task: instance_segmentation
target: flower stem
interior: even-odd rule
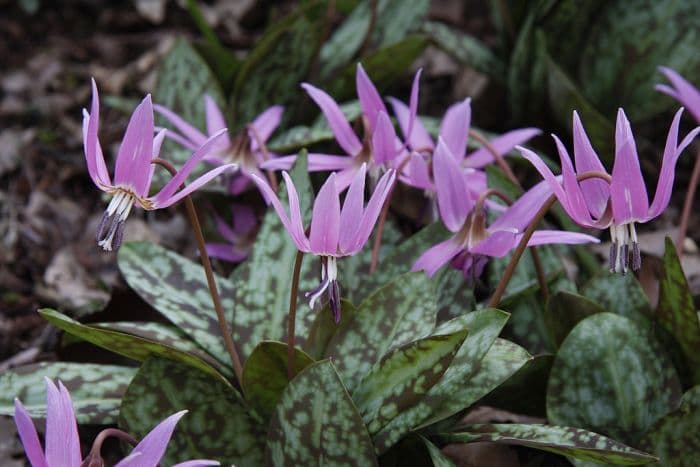
[[[532,220],[525,231],[510,260],[487,306],[495,309],[499,305],[506,288],[525,249],[530,239],[534,233],[538,225],[557,200],[556,195],[552,194],[544,203]],[[610,183],[610,176],[605,173],[592,171],[581,174],[577,176],[577,181],[580,182],[592,178],[600,178]]]
[[[686,237],[688,226],[690,216],[692,212],[692,208],[696,190],[699,182],[700,182],[700,151],[699,149],[695,162],[685,199],[682,214],[679,223],[679,230],[676,242],[676,248],[679,259],[683,254],[683,244]]]
[[[292,284],[290,294],[290,299],[288,315],[288,336],[287,340],[288,352],[287,364],[288,376],[289,381],[296,375],[295,366],[295,325],[297,305],[297,299],[301,268],[304,253],[302,251],[298,251],[296,257],[293,271]]]
[[[99,433],[94,441],[90,451],[88,455],[81,464],[81,467],[90,467],[103,466],[104,462],[101,456],[101,448],[104,441],[110,437],[114,437],[124,441],[135,447],[139,443],[133,436],[121,430],[114,428],[108,428],[103,430]]]
[[[238,383],[241,384],[242,378],[242,365],[232,338],[232,333],[226,321],[219,293],[217,288],[211,263],[207,253],[203,235],[194,204],[189,195],[184,198],[189,219],[199,249],[200,257],[206,276],[209,289],[217,316],[220,329],[225,345],[230,357]],[[156,157],[152,162],[163,167],[175,176],[176,170],[168,161]]]

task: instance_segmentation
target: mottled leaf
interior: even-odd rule
[[[341,298],[341,318],[339,323],[336,323],[332,312],[327,304],[317,315],[309,331],[308,337],[305,344],[306,349],[312,357],[319,359],[323,358],[327,351],[328,344],[336,333],[340,329],[353,319],[356,312],[356,309],[352,303],[346,300]]]
[[[488,75],[498,81],[503,81],[505,74],[505,68],[503,62],[499,60],[489,48],[478,39],[460,30],[448,26],[440,22],[428,21],[422,24],[421,31],[429,36],[434,44],[458,61],[461,65],[465,65]]]
[[[48,377],[54,381],[60,380],[70,392],[77,421],[81,424],[112,424],[116,421],[122,397],[128,385],[136,372],[135,368],[113,365],[64,362],[42,362],[15,368],[4,372],[0,376],[0,415],[10,416],[14,414],[14,398],[19,398],[33,418],[43,418],[46,414],[46,394],[44,378]]]
[[[286,343],[271,341],[263,341],[255,348],[244,364],[242,379],[242,389],[248,403],[260,413],[265,420],[269,419],[281,397],[282,393],[289,382],[288,373],[288,347]],[[313,363],[313,359],[301,350],[295,348],[294,369],[294,375]]]
[[[268,465],[283,466],[356,465],[377,466],[377,461],[373,446],[366,428],[349,395],[329,359],[310,365],[292,380],[285,390],[273,416],[268,433],[266,456]]]
[[[547,394],[547,414],[551,423],[580,427],[601,433],[634,445],[648,428],[676,406],[680,395],[680,384],[674,368],[664,350],[648,329],[625,317],[606,312],[593,315],[580,322],[570,333],[561,345],[551,372]]]
[[[442,451],[426,438],[422,436],[420,436],[431,458],[434,467],[454,467],[455,465],[449,458],[442,453]]]
[[[376,291],[358,306],[356,312],[338,329],[330,340],[326,348],[325,357],[332,357],[347,387],[352,391],[361,377],[391,348],[395,348],[429,334],[434,327],[436,314],[433,290],[422,271],[400,275],[385,286]]]
[[[287,319],[293,270],[297,253],[297,249],[274,209],[268,209],[248,260],[236,269],[229,279],[229,287],[233,288],[234,304],[232,318],[233,338],[244,360],[250,354],[255,346],[263,340],[285,340]],[[297,303],[296,334],[298,345],[303,346],[305,338],[316,314],[308,305],[303,293],[316,287],[320,279],[320,266],[319,259],[311,254],[303,257],[302,270]],[[305,152],[302,152],[290,175],[298,192],[305,225],[309,224],[313,193],[308,175]],[[280,191],[282,204],[286,204],[286,190],[282,185]]]
[[[149,304],[185,333],[204,350],[226,366],[231,364],[226,351],[203,267],[172,251],[155,244],[146,242],[128,242],[119,249],[118,263],[123,276],[130,287]],[[230,320],[230,310],[234,309],[233,292],[233,285],[221,277],[215,277],[223,308]]]
[[[510,61],[507,68],[507,82],[509,94],[510,108],[516,118],[521,119],[541,108],[546,94],[546,88],[541,84],[547,81],[546,56],[546,42],[544,33],[535,26],[534,15],[530,14],[520,29],[510,57]]]
[[[474,288],[470,287],[464,276],[460,270],[450,267],[445,267],[436,273],[430,281],[434,284],[434,288],[436,292],[436,300],[438,312],[437,318],[438,324],[460,316],[475,309],[476,305],[476,300],[474,294]]]
[[[625,316],[641,323],[648,323],[647,317],[651,315],[651,311],[649,301],[636,277],[632,274],[613,274],[606,271],[593,278],[581,288],[581,295],[597,303],[607,311]]]
[[[682,268],[673,243],[667,236],[665,246],[662,272],[659,285],[659,301],[655,315],[662,327],[672,335],[678,343],[687,362],[687,367],[695,384],[700,383],[700,324],[691,292],[685,275]]]
[[[154,101],[170,109],[194,126],[201,129],[205,129],[204,100],[204,95],[208,94],[220,105],[224,103],[223,93],[216,78],[204,59],[197,52],[185,39],[179,38],[165,56],[159,62],[156,88],[154,92]],[[166,139],[163,145],[161,154],[178,168],[188,160],[192,152]],[[163,186],[172,176],[162,168],[156,168],[153,179],[153,185],[157,187]],[[195,176],[206,169],[206,164],[199,164],[191,176]],[[156,122],[166,127],[171,127],[164,118],[158,117]]]
[[[653,462],[657,459],[651,455],[625,445],[614,440],[590,431],[571,427],[531,424],[477,424],[460,427],[460,433],[451,433],[438,436],[445,442],[493,442],[502,444],[517,445],[542,450],[589,461],[610,463],[620,465],[635,465]]]
[[[47,321],[68,333],[81,338],[93,344],[113,352],[141,362],[152,356],[156,356],[178,361],[206,372],[222,381],[227,382],[226,378],[218,371],[220,364],[203,352],[193,353],[188,353],[165,344],[122,332],[114,331],[80,323],[52,309],[43,309],[38,311]]]
[[[400,413],[417,404],[434,385],[439,382],[468,334],[468,330],[460,330],[453,333],[430,336],[407,344],[386,355],[365,374],[352,394],[353,399],[357,405],[371,434],[376,434]]]
[[[571,330],[578,322],[587,317],[594,314],[606,311],[603,307],[583,296],[569,292],[563,291],[558,291],[551,296],[544,311],[544,321],[557,347],[559,346]]]
[[[435,332],[453,332],[459,329],[467,329],[469,334],[453,359],[449,367],[441,378],[428,392],[419,403],[408,409],[403,411],[373,438],[379,452],[383,452],[393,445],[408,431],[437,422],[467,408],[511,375],[519,366],[514,366],[507,371],[496,368],[486,379],[478,373],[491,371],[489,365],[494,360],[487,354],[497,340],[498,335],[505,324],[509,315],[499,310],[485,309],[452,320],[441,325]],[[513,362],[527,356],[518,363],[521,366],[531,357],[524,352],[514,352]],[[494,385],[492,380],[500,378]],[[519,348],[513,344],[513,348]]]
[[[646,119],[665,109],[679,105],[673,100],[667,98],[654,90],[654,85],[661,80],[656,68],[660,65],[669,66],[685,76],[697,76],[700,71],[700,57],[697,53],[698,30],[700,26],[696,3],[671,0],[633,0],[622,2],[606,2],[602,13],[591,29],[586,45],[582,50],[579,65],[580,81],[585,95],[606,115],[613,115],[618,107],[623,107],[634,119]]]
[[[168,465],[189,459],[204,458],[218,460],[224,465],[262,465],[264,427],[254,419],[238,391],[205,373],[187,365],[160,358],[151,358],[145,361],[129,386],[122,402],[120,414],[120,427],[140,438],[166,417],[181,410],[188,410],[187,414],[180,420],[169,443],[163,464]]]
[[[686,467],[700,465],[700,386],[695,386],[684,394],[679,408],[664,417],[650,430],[645,435],[641,442],[641,448],[653,453],[660,458],[659,466],[672,467]]]

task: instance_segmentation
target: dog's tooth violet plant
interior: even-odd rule
[[[610,250],[610,272],[626,273],[631,265],[632,271],[641,268],[641,258],[635,224],[647,222],[659,216],[669,204],[673,186],[676,164],[682,152],[700,132],[700,126],[694,129],[678,144],[678,133],[682,109],[676,112],[667,136],[655,197],[650,205],[630,124],[623,110],[618,109],[615,136],[615,158],[611,176],[607,174],[597,154],[592,147],[576,112],[573,118],[575,170],[565,146],[554,136],[563,169],[561,179],[556,178],[540,157],[528,149],[519,147],[521,154],[532,163],[549,185],[570,217],[582,226],[602,229],[609,227],[612,242]],[[577,180],[577,175],[583,175],[589,172],[602,174],[604,178],[609,177],[609,185],[601,180]]]
[[[135,203],[147,210],[166,208],[180,200],[225,171],[236,167],[235,164],[224,164],[202,175],[182,190],[180,186],[196,166],[215,146],[226,130],[221,130],[202,142],[182,168],[156,195],[148,196],[155,166],[152,161],[158,158],[165,131],[161,131],[154,136],[153,108],[150,95],[146,96],[133,112],[126,130],[116,158],[113,182],[110,178],[98,137],[99,121],[99,98],[96,83],[92,80],[92,100],[90,113],[83,111],[83,143],[89,173],[96,186],[112,196],[111,200],[98,227],[96,236],[98,244],[102,249],[109,251],[116,249],[121,245],[125,222]]]

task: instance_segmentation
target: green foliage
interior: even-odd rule
[[[70,392],[77,421],[81,424],[112,424],[116,421],[122,397],[137,369],[114,365],[62,362],[42,362],[15,368],[4,372],[0,376],[0,415],[10,416],[14,414],[14,398],[19,398],[32,417],[40,418],[46,416],[46,395],[44,378],[61,381]]]
[[[647,317],[651,317],[651,309],[648,299],[636,277],[632,274],[611,274],[604,270],[596,276],[581,288],[581,295],[598,304],[607,311],[624,316],[641,323],[647,322]]]
[[[557,347],[561,345],[562,342],[576,324],[585,318],[594,314],[606,311],[605,308],[585,297],[580,295],[564,291],[558,291],[551,296],[545,309],[544,316],[544,320],[549,331]]]
[[[309,366],[294,378],[283,392],[281,401],[277,406],[268,431],[266,458],[268,465],[280,466],[361,465],[374,466],[378,465],[373,446],[366,428],[354,404],[333,365],[330,360],[323,360]]]
[[[592,315],[578,323],[561,345],[551,372],[547,394],[547,412],[549,420],[554,424],[576,426],[602,433],[635,445],[648,428],[676,406],[680,397],[680,384],[674,368],[664,350],[647,328],[625,317],[606,312]]]
[[[123,399],[120,412],[120,427],[140,438],[166,417],[181,410],[188,410],[187,414],[180,420],[170,441],[163,462],[167,466],[186,459],[205,458],[218,460],[225,465],[262,465],[264,431],[237,391],[215,378],[188,365],[159,358],[147,359],[130,384]]]

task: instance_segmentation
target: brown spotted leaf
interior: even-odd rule
[[[353,398],[361,413],[370,433],[374,435],[401,413],[417,404],[440,379],[446,371],[468,334],[467,330],[461,329],[455,332],[432,336],[408,343],[386,355],[365,374],[352,394]]]
[[[627,317],[639,322],[647,322],[646,317],[650,316],[650,304],[641,285],[633,274],[611,274],[605,271],[590,280],[581,290],[581,295],[597,303],[607,311]]]
[[[460,433],[453,433],[438,435],[441,440],[452,443],[493,442],[503,444],[525,446],[588,461],[621,465],[635,465],[649,463],[657,460],[654,456],[630,447],[611,439],[593,432],[577,428],[558,426],[531,424],[477,424],[460,427]]]
[[[335,322],[333,315],[328,305],[324,306],[322,310],[317,315],[309,331],[308,337],[305,343],[305,348],[312,357],[320,359],[326,354],[327,348],[333,336],[351,320],[352,320],[356,312],[355,306],[347,300],[341,298],[341,318],[339,323]]]
[[[455,467],[455,465],[441,450],[425,437],[418,435],[423,442],[431,458],[434,467]]]
[[[361,417],[333,365],[329,359],[310,365],[294,378],[283,392],[282,398],[276,408],[269,428],[266,455],[267,464],[277,466],[295,466],[350,465],[377,466],[377,461],[371,440]]]
[[[221,366],[216,361],[203,352],[190,353],[169,345],[123,332],[115,331],[94,326],[81,324],[52,309],[43,309],[38,311],[47,321],[72,335],[113,352],[141,362],[152,356],[157,356],[181,362],[199,369],[228,384],[226,379],[217,368]]]
[[[224,465],[262,465],[264,426],[257,421],[246,405],[238,391],[205,373],[188,365],[160,358],[150,358],[145,361],[126,391],[120,410],[120,427],[140,439],[158,423],[170,415],[182,410],[188,410],[187,414],[180,420],[169,443],[162,465],[170,465],[190,459],[203,458],[218,460]]]
[[[700,324],[692,294],[689,289],[687,280],[682,268],[673,243],[668,237],[666,239],[662,273],[660,278],[659,291],[659,301],[655,315],[663,328],[667,330],[675,339],[679,345],[685,358],[692,381],[696,384],[700,384]]]
[[[376,291],[360,304],[355,312],[346,323],[337,330],[327,345],[325,355],[332,358],[347,387],[352,391],[361,377],[385,354],[391,349],[429,334],[434,327],[436,311],[434,291],[423,272],[413,272],[401,275]]]
[[[593,314],[606,311],[603,307],[583,296],[571,292],[563,291],[558,291],[551,296],[544,310],[543,318],[548,330],[551,335],[554,342],[558,347],[574,326],[583,319]]]
[[[281,397],[282,393],[289,382],[287,365],[288,361],[288,347],[286,343],[271,341],[263,341],[256,347],[245,362],[242,377],[242,387],[245,398],[262,416],[265,420],[269,419]],[[313,359],[301,350],[295,349],[294,371],[295,375],[308,366],[313,363]]]
[[[574,426],[598,432],[634,445],[638,442],[642,434],[658,420],[676,407],[680,396],[680,384],[675,371],[665,351],[646,326],[642,326],[628,318],[607,312],[594,314],[580,322],[569,334],[560,347],[551,371],[547,393],[547,418],[556,425]]]
[[[81,424],[112,424],[116,422],[122,397],[135,373],[136,368],[115,365],[63,362],[42,362],[8,370],[0,375],[0,415],[10,416],[14,414],[14,397],[20,399],[33,418],[44,418],[46,413],[46,395],[44,378],[47,377],[55,381],[60,379],[70,392],[77,421]]]

